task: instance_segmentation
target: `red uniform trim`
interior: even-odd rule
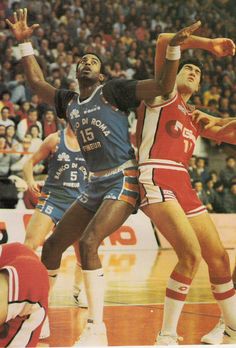
[[[185,301],[187,294],[183,294],[175,291],[168,288],[166,290],[166,296],[175,300],[181,301]]]
[[[174,280],[187,285],[190,285],[192,281],[192,279],[185,276],[181,274],[174,271],[171,275],[171,278]]]
[[[235,289],[233,288],[225,292],[221,293],[219,293],[213,292],[213,294],[216,300],[224,300],[228,298],[233,297],[235,294]]]

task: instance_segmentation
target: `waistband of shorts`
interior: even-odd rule
[[[152,167],[160,169],[176,170],[188,172],[186,167],[183,163],[165,159],[150,159],[146,161],[139,163],[139,167],[140,169],[143,167]]]
[[[125,169],[132,167],[137,167],[137,161],[134,159],[132,159],[125,162],[119,166],[109,169],[96,172],[90,172],[89,175],[93,177],[102,177],[102,176],[106,177],[111,175],[116,174],[120,172]]]

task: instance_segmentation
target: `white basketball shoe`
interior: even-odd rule
[[[107,338],[106,327],[104,323],[95,324],[93,323],[88,322],[78,341],[75,342],[74,347],[87,346],[108,346],[108,342]]]
[[[79,307],[83,308],[87,308],[88,306],[87,298],[85,290],[83,286],[81,287],[74,287],[73,293],[74,303]]]
[[[219,345],[217,344],[221,344],[223,341],[225,327],[225,323],[223,318],[221,317],[219,321],[213,329],[208,333],[201,338],[201,343]]]
[[[165,346],[166,345],[178,345],[179,343],[179,341],[183,341],[183,338],[177,335],[172,335],[167,333],[163,334],[160,332],[157,336],[155,343],[155,345]]]

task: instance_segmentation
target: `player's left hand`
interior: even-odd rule
[[[176,46],[180,45],[184,43],[186,39],[188,39],[192,34],[194,32],[201,26],[201,21],[198,21],[193,24],[189,26],[182,29],[173,36],[169,43],[170,46]]]
[[[219,57],[230,56],[236,55],[235,54],[235,44],[231,39],[225,38],[217,38],[211,40],[211,53]]]
[[[192,120],[196,123],[202,123],[204,128],[204,129],[208,129],[214,126],[219,122],[219,118],[209,115],[199,110],[195,110],[191,115]]]

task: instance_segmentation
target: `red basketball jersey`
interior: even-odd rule
[[[143,164],[158,159],[165,159],[180,162],[187,166],[189,158],[192,156],[197,138],[200,132],[200,127],[192,123],[191,116],[191,112],[179,94],[177,93],[173,98],[161,104],[158,103],[153,105],[143,104],[138,111],[137,139],[139,151],[139,164]],[[157,97],[155,101],[159,101]]]
[[[49,283],[46,269],[34,252],[27,247],[19,243],[12,243],[8,244],[0,245],[0,270],[7,270],[9,278],[8,310],[6,323],[0,326],[0,347],[35,347],[38,341],[42,324],[47,314],[48,306],[48,301]]]

